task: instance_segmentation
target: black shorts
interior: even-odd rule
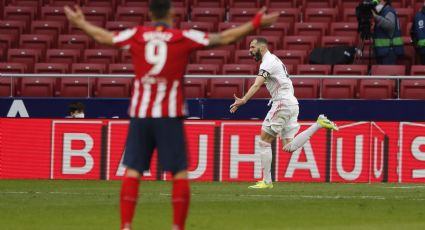
[[[161,166],[164,171],[168,171],[174,173],[187,169],[187,156],[185,139],[185,135],[183,127],[183,118],[131,118],[129,128],[123,163],[129,168],[137,170],[141,173],[144,171],[149,170],[152,155],[155,148],[158,150],[158,159]]]

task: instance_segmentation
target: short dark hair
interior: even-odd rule
[[[69,112],[71,113],[80,112],[84,112],[85,107],[84,104],[83,104],[80,102],[76,102],[69,104]]]
[[[254,39],[254,40],[258,41],[256,42],[262,44],[267,45],[268,43],[267,39],[263,37],[258,37]]]
[[[155,19],[164,19],[167,15],[171,7],[171,0],[151,0],[149,5],[149,9]]]

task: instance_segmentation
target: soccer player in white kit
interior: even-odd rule
[[[272,153],[271,144],[277,136],[281,136],[283,149],[289,152],[293,152],[303,146],[318,129],[323,128],[338,130],[337,126],[323,115],[319,115],[317,122],[301,133],[294,138],[295,134],[299,131],[300,126],[297,121],[299,110],[298,101],[294,95],[294,89],[285,66],[280,59],[269,51],[267,47],[267,39],[259,37],[253,40],[250,44],[249,51],[256,61],[261,61],[260,69],[255,81],[246,94],[241,99],[234,95],[235,101],[230,107],[230,112],[233,113],[241,106],[247,102],[260,88],[264,83],[271,95],[270,103],[273,104],[271,108],[262,124],[261,140],[259,141],[261,164],[263,171],[263,180],[248,188],[261,189],[273,188],[271,173]]]

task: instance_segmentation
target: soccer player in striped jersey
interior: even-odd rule
[[[259,73],[254,83],[243,98],[239,98],[234,94],[235,101],[230,107],[230,112],[233,113],[241,106],[247,102],[260,88],[264,83],[271,96],[270,102],[272,106],[267,115],[262,125],[262,130],[259,143],[261,164],[263,171],[263,180],[248,188],[261,189],[273,188],[271,173],[272,153],[271,144],[277,136],[281,136],[283,149],[289,152],[294,152],[305,144],[315,132],[321,128],[325,128],[338,130],[337,126],[323,115],[319,116],[316,123],[295,137],[300,127],[297,121],[299,111],[298,102],[294,95],[294,89],[285,66],[280,59],[269,51],[267,47],[268,42],[265,38],[259,37],[250,42],[249,53],[257,61],[261,61]]]
[[[190,199],[190,193],[188,179],[185,137],[183,130],[183,118],[185,114],[185,105],[183,93],[183,78],[188,59],[192,51],[210,47],[232,44],[260,27],[269,25],[276,21],[279,15],[278,13],[265,14],[265,7],[259,11],[252,20],[240,26],[217,33],[206,33],[194,30],[172,29],[173,11],[170,0],[151,0],[149,7],[150,14],[155,26],[139,26],[119,32],[111,32],[87,22],[81,10],[77,5],[74,9],[65,6],[65,12],[69,21],[82,30],[99,43],[114,46],[127,50],[131,53],[135,71],[135,78],[129,110],[130,122],[124,158],[124,164],[127,169],[122,185],[120,197],[121,215],[121,229],[131,229],[132,222],[138,196],[139,181],[143,171],[148,170],[153,150],[157,148],[159,161],[163,169],[172,173],[173,177],[172,202],[173,208],[173,230],[184,230]]]

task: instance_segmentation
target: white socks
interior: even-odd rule
[[[296,136],[292,141],[284,146],[284,150],[289,152],[293,152],[295,151],[304,145],[311,137],[315,132],[321,128],[321,126],[315,122],[314,124],[304,131]]]
[[[263,179],[265,183],[271,183],[272,181],[271,174],[272,154],[271,144],[260,140],[259,143],[260,151],[261,165],[263,169]]]

